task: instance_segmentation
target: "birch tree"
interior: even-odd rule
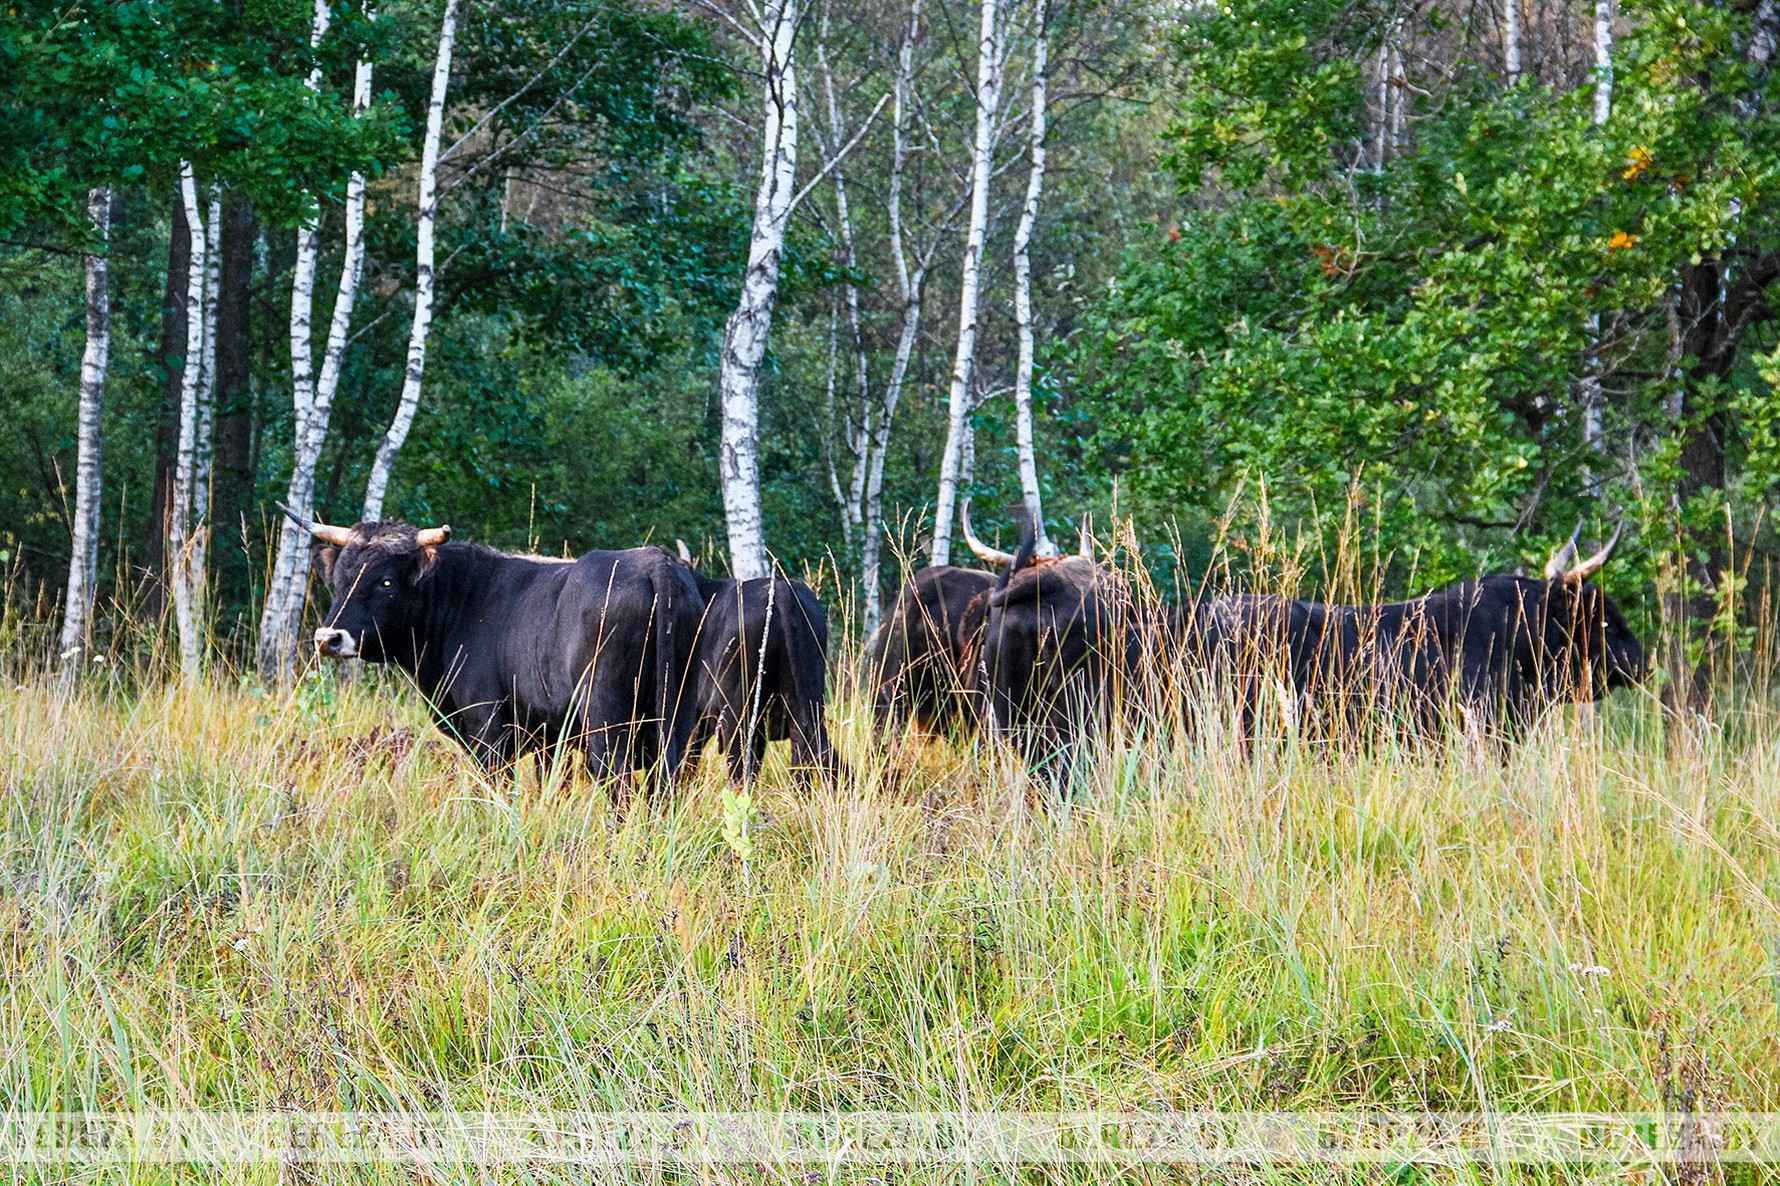
[[[217,360],[217,328],[220,282],[222,210],[222,186],[212,183],[206,225],[205,282],[201,305],[203,318],[202,345],[198,368],[193,459],[192,502],[192,524],[189,548],[191,559],[187,571],[198,622],[207,622],[208,586],[208,544],[210,539]]]
[[[179,427],[169,532],[169,555],[181,671],[188,684],[199,679],[202,659],[201,612],[192,575],[194,483],[198,431],[201,361],[205,347],[204,297],[207,277],[208,234],[191,165],[182,164],[180,185],[192,242],[188,275],[186,351],[181,371],[178,423]]]
[[[344,208],[344,247],[340,279],[319,377],[294,388],[295,414],[292,472],[284,503],[305,518],[313,518],[315,472],[328,430],[365,254],[366,176],[361,170],[349,176]],[[293,674],[311,558],[309,533],[286,515],[281,522],[279,543],[261,619],[258,663],[263,679],[283,682]],[[312,262],[302,297],[304,309],[300,327],[295,312],[299,295],[293,290],[293,376],[301,357],[306,372],[311,369],[309,336],[314,270]],[[353,106],[355,116],[361,116],[370,105],[374,64],[361,57],[355,67]],[[325,31],[325,8],[318,8],[318,20]]]
[[[959,325],[948,399],[948,430],[941,464],[930,562],[935,565],[948,564],[959,481],[968,448],[970,401],[980,301],[980,274],[986,233],[995,133],[998,114],[1003,63],[1001,53],[996,0],[981,0],[970,210],[961,274]]]
[[[904,219],[903,199],[910,154],[911,110],[916,45],[921,27],[921,0],[910,0],[908,21],[900,47],[894,90],[892,157],[887,200],[889,245],[895,268],[901,315],[898,339],[879,414],[866,441],[860,462],[866,476],[863,485],[861,577],[865,592],[865,629],[868,637],[882,618],[881,568],[883,479],[891,426],[901,398],[919,332],[926,276],[940,238],[930,237],[923,252],[917,250],[911,259]]]
[[[1590,346],[1588,355],[1584,362],[1585,372],[1578,386],[1583,420],[1583,438],[1586,451],[1591,457],[1600,451],[1604,438],[1603,398],[1599,359],[1600,317],[1598,313],[1590,313],[1587,323]],[[1597,127],[1605,125],[1611,116],[1614,78],[1612,25],[1616,7],[1614,0],[1596,0],[1594,27],[1594,88],[1592,120]],[[1591,466],[1588,470],[1588,487],[1598,489],[1599,479]]]
[[[748,33],[759,53],[763,71],[764,111],[760,174],[756,195],[748,258],[737,308],[727,319],[720,358],[720,383],[722,418],[719,463],[732,570],[737,580],[764,577],[770,572],[764,537],[759,475],[759,376],[776,301],[781,258],[794,201],[798,124],[798,101],[794,46],[800,13],[797,0],[767,0],[759,8],[759,25]]]
[[[1048,44],[1046,0],[1036,0],[1034,19],[1034,40],[1028,134],[1030,167],[1026,194],[1013,244],[1015,279],[1015,311],[1018,346],[1015,381],[1016,429],[1019,473],[1026,517],[1036,533],[1040,555],[1055,555],[1057,550],[1046,533],[1035,451],[1032,388],[1035,348],[1033,318],[1030,248],[1046,169],[1046,119]]]
[[[361,516],[364,521],[380,520],[394,463],[409,433],[419,405],[434,298],[434,242],[438,196],[437,179],[442,129],[460,0],[446,0],[437,47],[420,168],[417,235],[415,301],[401,396],[390,425],[376,453],[365,491]]]
[[[87,211],[100,246],[85,257],[85,337],[79,394],[76,496],[67,593],[59,649],[64,678],[70,678],[86,655],[93,625],[102,488],[103,406],[109,359],[110,309],[108,262],[111,192],[109,186],[96,186],[88,191]]]
[[[1613,45],[1613,21],[1616,14],[1615,0],[1595,0],[1594,13],[1594,91],[1593,120],[1596,125],[1604,125],[1611,116],[1614,84]]]
[[[876,413],[871,396],[867,355],[861,324],[859,290],[852,278],[858,259],[853,216],[848,194],[846,169],[836,166],[832,179],[835,203],[835,226],[839,241],[841,267],[844,275],[837,304],[845,307],[853,392],[842,436],[854,458],[852,478],[844,492],[841,488],[839,473],[830,453],[830,479],[852,550],[862,524],[865,474],[864,454]],[[821,30],[816,45],[829,129],[825,147],[830,156],[846,139],[846,123],[837,98],[833,69],[827,49],[832,4],[825,6]],[[838,373],[839,307],[831,315],[829,383],[829,419],[832,426]]]
[[[1522,69],[1520,7],[1520,0],[1502,0],[1502,41],[1505,81],[1511,86],[1518,82]]]

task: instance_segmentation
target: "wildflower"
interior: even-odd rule
[[[1643,146],[1635,146],[1628,155],[1628,166],[1622,173],[1622,178],[1628,182],[1636,180],[1642,173],[1648,169],[1654,158],[1653,154]]]
[[[1596,978],[1608,976],[1612,973],[1608,967],[1601,965],[1587,965],[1579,963],[1571,963],[1570,968],[1573,973],[1584,978]]]
[[[1622,231],[1614,231],[1608,242],[1608,250],[1629,250],[1637,244],[1638,237]]]

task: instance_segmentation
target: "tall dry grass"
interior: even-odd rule
[[[774,758],[749,804],[726,803],[716,754],[678,792],[620,818],[569,762],[528,766],[514,786],[495,789],[436,731],[403,679],[372,672],[347,684],[323,672],[278,695],[226,676],[183,690],[114,661],[69,690],[21,668],[0,691],[0,1108],[27,1110],[204,1109],[1081,1109],[1780,1110],[1780,718],[1751,688],[1731,692],[1718,724],[1666,729],[1652,694],[1621,694],[1599,711],[1558,712],[1505,757],[1490,747],[1365,746],[1330,750],[1281,733],[1248,750],[1232,743],[1227,713],[1141,715],[1091,750],[1069,797],[1028,779],[1011,754],[983,742],[880,738],[847,680],[830,717],[852,773],[839,788],[803,789]],[[1096,1180],[1089,1168],[986,1168],[969,1180]],[[161,1180],[177,1168],[59,1168],[42,1179]],[[725,1181],[803,1181],[801,1169],[721,1170]],[[1343,1173],[1273,1167],[1245,1180],[1329,1180]],[[354,1180],[426,1178],[414,1167],[353,1170]],[[1594,1171],[1550,1167],[1509,1176],[1588,1178]],[[445,1180],[485,1181],[474,1167],[440,1167]],[[532,1166],[487,1180],[549,1178]],[[897,1180],[953,1181],[939,1169]]]

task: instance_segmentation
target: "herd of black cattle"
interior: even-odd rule
[[[972,531],[967,500],[962,517],[966,543],[998,572],[939,565],[915,573],[868,644],[864,672],[880,728],[977,729],[1016,745],[1033,768],[1064,773],[1078,744],[1132,711],[1171,712],[1188,725],[1209,705],[1229,705],[1240,744],[1252,743],[1266,707],[1319,731],[1380,727],[1434,740],[1452,725],[1508,741],[1557,704],[1592,701],[1644,677],[1645,652],[1614,603],[1593,581],[1619,538],[1578,563],[1575,536],[1550,559],[1541,578],[1493,574],[1404,602],[1348,606],[1249,594],[1212,596],[1170,609],[1143,605],[1121,573],[1097,561],[1085,521],[1078,554],[1041,550],[1030,529],[1014,555],[988,547]],[[383,521],[345,528],[299,520],[315,536],[333,600],[314,641],[320,655],[394,664],[413,676],[440,724],[491,774],[560,743],[580,749],[593,776],[671,781],[714,735],[738,780],[751,780],[770,740],[791,740],[793,768],[831,778],[842,769],[824,722],[827,624],[821,601],[802,583],[788,579],[714,580],[660,547],[591,552],[575,560],[509,554],[449,539],[450,530]]]

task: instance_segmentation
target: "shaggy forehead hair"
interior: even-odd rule
[[[332,568],[332,574],[336,583],[349,574],[355,576],[369,566],[384,560],[406,555],[418,549],[419,528],[403,522],[387,520],[369,523],[360,523],[351,528],[353,539],[342,548]]]

